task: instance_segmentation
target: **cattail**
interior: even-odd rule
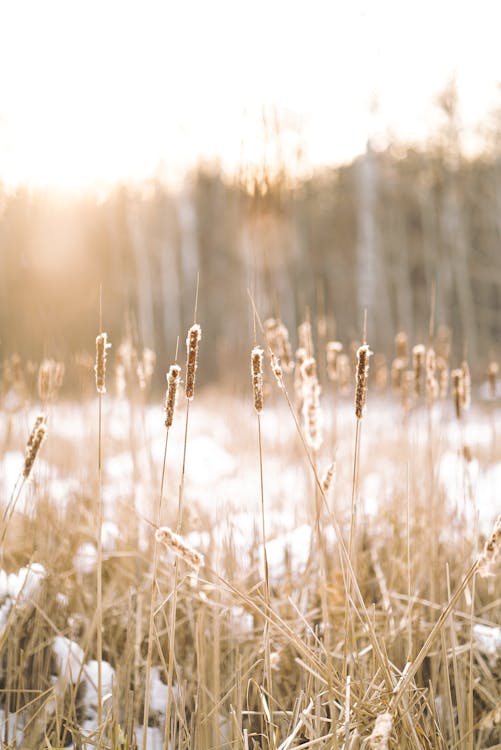
[[[309,358],[302,364],[303,384],[303,402],[302,411],[305,428],[305,437],[307,445],[314,451],[318,450],[322,443],[322,436],[320,430],[320,403],[319,399],[321,390],[316,373],[316,363],[313,358]]]
[[[307,352],[303,347],[299,347],[296,351],[295,357],[296,359],[296,363],[294,381],[294,385],[296,408],[298,412],[301,411],[303,402],[303,381],[302,366],[307,357]]]
[[[389,742],[393,724],[393,718],[390,712],[384,712],[377,716],[373,730],[369,738],[369,748],[372,750],[388,750],[389,746]]]
[[[346,394],[350,388],[351,372],[350,361],[348,354],[341,353],[337,359],[337,371],[338,385],[341,393]]]
[[[334,474],[336,469],[336,464],[333,460],[326,468],[322,477],[321,484],[323,493],[326,494],[330,488]]]
[[[263,348],[256,346],[252,349],[251,356],[251,374],[254,398],[254,406],[257,413],[260,414],[263,410]]]
[[[367,381],[369,370],[369,358],[372,354],[368,345],[364,344],[358,348],[357,353],[356,383],[355,404],[355,411],[357,419],[361,419],[365,408],[367,393]]]
[[[173,422],[173,418],[177,399],[177,391],[180,380],[181,369],[179,365],[175,364],[170,366],[168,374],[166,375],[167,383],[167,389],[165,401],[165,427],[170,428]]]
[[[187,344],[186,382],[185,391],[187,399],[191,401],[194,397],[195,380],[196,372],[198,365],[198,354],[199,342],[201,338],[201,327],[197,324],[193,324],[189,330],[186,342]]]
[[[292,357],[292,351],[290,343],[288,330],[284,324],[280,321],[278,321],[278,325],[276,331],[276,354],[280,359],[282,367],[284,372],[288,373],[292,372],[294,365]]]
[[[313,356],[313,341],[312,334],[311,325],[309,321],[303,321],[298,328],[298,332],[299,344],[300,348],[305,349],[308,357]]]
[[[404,415],[408,415],[412,409],[414,404],[415,389],[414,378],[414,372],[411,370],[405,370],[402,375],[401,400]]]
[[[407,334],[403,331],[401,331],[396,334],[395,339],[395,348],[396,358],[404,361],[406,364],[408,360],[408,339]]]
[[[447,362],[443,357],[437,355],[436,360],[436,366],[437,378],[439,386],[439,395],[442,400],[446,398],[448,393],[449,381],[449,371],[448,367]]]
[[[45,414],[41,414],[36,417],[35,423],[29,436],[27,441],[25,453],[25,459],[23,469],[23,478],[27,480],[30,475],[33,465],[42,443],[46,435],[46,428],[45,424],[46,418]]]
[[[463,389],[462,390],[462,406],[464,410],[469,410],[471,403],[471,379],[469,367],[467,361],[463,360],[461,364],[462,378]]]
[[[405,360],[399,357],[395,357],[392,363],[391,370],[391,375],[392,387],[395,393],[400,393],[402,387],[403,375],[405,368]]]
[[[99,394],[106,394],[106,389],[105,385],[106,365],[107,351],[111,346],[107,339],[107,333],[103,332],[96,337],[96,363],[94,368],[96,380],[96,389]]]
[[[434,349],[429,347],[426,353],[426,396],[428,409],[432,407],[439,394],[439,385],[436,376],[436,357]]]
[[[426,350],[424,345],[417,344],[419,345],[414,346],[412,350],[412,354],[414,373],[414,382],[416,395],[418,399],[422,392],[423,374],[425,370],[425,362]]]
[[[180,558],[197,572],[204,563],[204,559],[203,555],[193,548],[186,544],[182,538],[168,527],[159,527],[156,531],[155,535],[156,541],[163,544],[174,552],[174,554]]]
[[[277,384],[280,389],[284,389],[283,377],[283,373],[281,365],[279,359],[271,352],[270,358],[270,362],[271,368],[276,380]]]
[[[52,360],[44,359],[40,366],[38,374],[38,394],[41,402],[46,403],[49,398],[51,388],[51,384]]]
[[[437,333],[436,342],[436,347],[437,355],[443,358],[448,363],[450,358],[451,338],[451,331],[447,326],[441,325],[438,329]]]
[[[336,382],[338,378],[337,365],[337,360],[343,349],[342,343],[338,341],[329,341],[326,345],[326,355],[327,373],[329,380]]]
[[[455,408],[456,415],[459,420],[462,414],[463,404],[463,371],[460,369],[456,369],[451,372],[452,388],[452,392]]]
[[[496,361],[492,361],[488,367],[487,373],[490,391],[491,398],[494,399],[496,398],[497,388],[497,379],[499,371],[499,365]]]
[[[483,550],[479,557],[477,567],[478,572],[481,577],[485,577],[493,575],[493,570],[494,566],[501,554],[501,515],[499,515],[496,520],[492,534],[485,543]]]

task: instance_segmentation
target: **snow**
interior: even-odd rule
[[[52,647],[55,655],[59,674],[65,683],[75,684],[79,679],[82,673],[85,656],[83,651],[77,643],[63,636],[56,636],[53,641]]]
[[[494,658],[501,655],[501,627],[494,627],[481,624],[475,624],[473,627],[473,636],[476,644],[481,652],[492,658]]]
[[[83,542],[78,548],[74,556],[73,561],[74,568],[81,574],[90,574],[95,570],[97,562],[97,550],[94,544],[90,542]]]

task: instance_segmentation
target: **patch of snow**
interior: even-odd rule
[[[95,570],[97,562],[97,551],[95,545],[90,542],[83,542],[78,548],[73,559],[73,567],[81,574],[90,574]]]
[[[113,521],[105,521],[102,525],[101,536],[103,552],[109,554],[115,551],[120,534],[118,527]]]
[[[478,624],[472,626],[474,639],[480,651],[492,658],[501,655],[501,628]]]
[[[56,636],[53,641],[52,647],[55,654],[59,674],[65,683],[76,683],[82,674],[85,657],[84,653],[80,646],[75,642],[63,636]]]

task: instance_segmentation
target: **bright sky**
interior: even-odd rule
[[[292,125],[291,141],[302,146],[306,165],[339,164],[363,150],[368,136],[393,133],[403,138],[422,138],[436,123],[435,97],[453,73],[457,78],[464,125],[469,128],[485,119],[486,112],[500,101],[501,57],[499,42],[501,3],[497,0],[413,0],[137,0],[0,0],[0,180],[12,185],[21,182],[59,187],[83,187],[124,178],[142,178],[158,172],[171,179],[200,159],[219,159],[225,168],[234,169],[240,162],[262,158],[262,113],[275,111],[281,121]],[[378,102],[377,115],[369,113],[375,96]]]

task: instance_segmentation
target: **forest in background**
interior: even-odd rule
[[[413,341],[427,340],[432,297],[436,299],[435,322],[453,330],[453,353],[458,360],[466,350],[475,375],[482,375],[501,335],[501,140],[494,135],[484,153],[465,158],[453,110],[444,99],[445,125],[439,135],[424,148],[395,146],[382,150],[368,144],[366,152],[348,165],[327,169],[300,180],[289,178],[286,168],[228,179],[215,167],[200,166],[177,192],[156,180],[140,186],[120,185],[100,199],[89,195],[59,198],[34,190],[0,191],[0,358],[15,353],[38,362],[45,355],[69,361],[76,351],[92,351],[98,324],[99,285],[103,291],[103,326],[116,346],[128,330],[139,345],[154,349],[159,363],[158,385],[174,354],[178,335],[184,352],[185,331],[192,321],[196,279],[200,273],[198,318],[203,327],[204,349],[200,383],[237,379],[247,364],[253,322],[247,289],[252,289],[261,315],[279,315],[292,331],[308,315],[322,326],[326,336],[348,342],[359,337],[363,312],[367,307],[371,347],[392,356],[394,331],[405,328]]]

